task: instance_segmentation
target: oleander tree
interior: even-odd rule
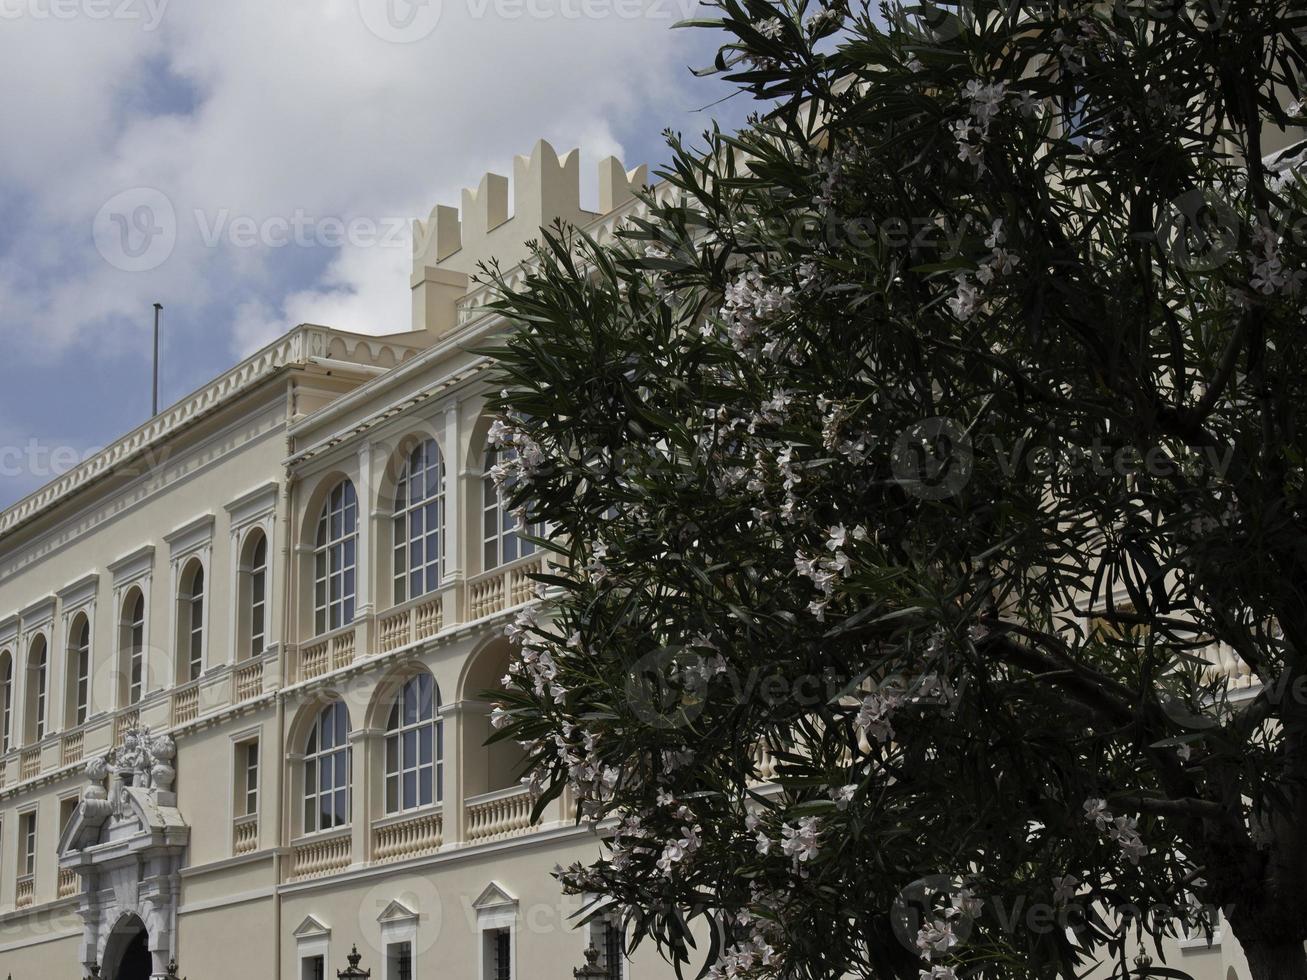
[[[660,183],[603,243],[574,228],[543,229],[526,283],[501,286],[495,306],[519,326],[499,347],[501,478],[552,554],[544,598],[509,629],[518,646],[494,722],[526,747],[541,806],[570,789],[582,819],[608,821],[603,859],[560,872],[566,887],[628,911],[633,942],[652,941],[679,967],[720,978],[1011,977],[1182,976],[1163,939],[1225,928],[1240,940],[1255,980],[1307,977],[1307,572],[1304,180],[1294,168],[1307,17],[1291,2],[968,2],[964,10],[718,0],[697,27],[721,33],[715,65],[758,110],[743,133],[708,132],[692,146],[672,134]]]

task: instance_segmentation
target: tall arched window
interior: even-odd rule
[[[239,574],[239,617],[241,648],[238,652],[239,659],[259,657],[266,651],[267,643],[267,539],[263,531],[255,529],[246,539]]]
[[[203,672],[203,650],[205,583],[205,575],[203,566],[199,559],[192,559],[184,568],[180,579],[177,603],[178,614],[177,645],[177,683],[185,683],[198,680]]]
[[[437,443],[429,438],[414,448],[404,463],[397,480],[393,524],[394,558],[394,603],[398,603],[434,591],[439,587],[442,574],[445,488],[443,460]]]
[[[318,635],[347,625],[353,621],[356,591],[357,505],[355,489],[350,481],[343,480],[333,488],[323,507],[317,530],[315,553],[315,629]]]
[[[43,635],[37,635],[29,646],[27,665],[27,684],[25,733],[28,742],[38,742],[44,738],[46,733],[47,714],[48,656],[47,641]]]
[[[517,457],[514,449],[499,449],[488,443],[485,450],[482,486],[483,536],[483,570],[489,570],[534,552],[535,545],[519,536],[521,530],[528,534],[538,534],[538,527],[534,525],[522,529],[516,517],[506,509],[506,499],[511,496],[511,481],[499,486],[494,479],[495,467]]]
[[[144,593],[138,588],[133,588],[125,600],[120,621],[120,681],[119,704],[130,705],[140,702],[143,692],[145,605]]]
[[[385,811],[391,814],[429,805],[442,800],[443,766],[443,724],[437,717],[438,698],[431,674],[419,673],[405,682],[396,696],[388,718],[385,741]]]
[[[69,631],[66,679],[67,688],[65,717],[69,726],[80,726],[86,722],[89,712],[90,644],[90,628],[88,616],[80,612],[75,618]]]
[[[12,746],[12,728],[13,682],[14,678],[12,653],[5,651],[0,654],[0,752],[8,752]]]
[[[304,774],[304,833],[313,833],[349,824],[350,796],[349,723],[347,709],[343,702],[335,701],[324,707],[316,718],[305,745]]]

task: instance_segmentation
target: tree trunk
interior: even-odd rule
[[[1307,954],[1301,941],[1289,943],[1254,940],[1242,943],[1250,968],[1252,980],[1307,980]]]

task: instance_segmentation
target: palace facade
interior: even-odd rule
[[[656,953],[625,960],[616,920],[576,926],[581,900],[562,896],[551,869],[598,854],[596,830],[576,823],[565,799],[550,804],[535,823],[515,744],[488,746],[488,691],[500,686],[509,653],[502,629],[520,605],[533,599],[542,556],[520,537],[488,473],[487,361],[476,353],[504,324],[479,309],[487,294],[471,279],[483,259],[520,264],[527,240],[556,218],[599,229],[631,210],[645,175],[609,159],[601,165],[599,210],[581,209],[577,152],[560,157],[544,142],[515,161],[511,218],[508,179],[488,173],[458,208],[439,207],[414,227],[413,330],[392,336],[367,336],[303,324],[0,516],[0,973],[21,980],[97,975],[124,980],[177,976],[323,979],[344,968],[354,945],[375,979],[570,977],[592,944],[608,978],[663,974]]]
[[[565,980],[592,946],[607,980],[670,977],[671,971],[647,945],[627,961],[617,918],[576,925],[581,899],[562,896],[551,870],[599,854],[599,828],[575,821],[567,798],[549,804],[535,822],[514,743],[488,745],[489,692],[500,686],[509,655],[503,627],[532,598],[543,557],[521,538],[492,480],[486,402],[490,364],[478,353],[508,326],[485,308],[489,289],[473,280],[480,263],[495,258],[514,282],[538,229],[560,218],[604,240],[622,218],[646,207],[634,196],[647,177],[611,158],[600,163],[598,208],[581,208],[577,151],[560,157],[543,141],[514,161],[513,182],[495,173],[414,225],[412,330],[377,337],[303,324],[0,515],[0,973],[16,980],[265,977],[322,980],[345,968],[354,947],[375,980],[445,977],[461,980]],[[1217,922],[1214,934],[1168,945],[1166,962],[1203,980],[1244,980],[1244,957]],[[1232,654],[1217,653],[1213,664],[1251,694],[1252,678]]]

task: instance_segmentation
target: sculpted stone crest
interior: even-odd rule
[[[152,735],[149,727],[130,728],[124,733],[121,745],[87,762],[84,771],[87,782],[82,795],[83,805],[89,813],[111,812],[122,814],[122,789],[128,786],[148,791],[157,798],[160,793],[170,793],[176,773],[171,763],[176,753],[175,743],[169,735]],[[105,778],[109,779],[109,791],[105,787]]]

